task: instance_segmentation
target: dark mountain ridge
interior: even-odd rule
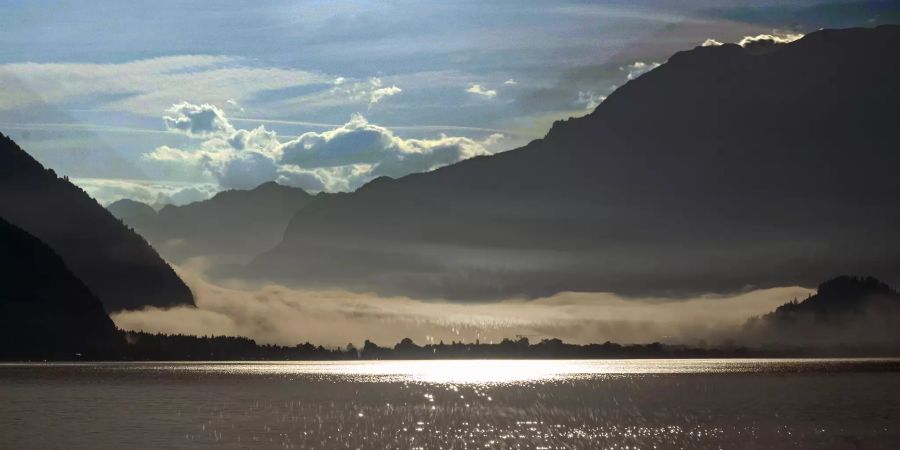
[[[0,344],[0,360],[17,359],[76,359],[76,354],[89,359],[110,358],[121,350],[124,340],[108,316],[101,303],[80,280],[71,273],[57,254],[42,242],[0,218]]]
[[[101,300],[108,311],[114,311],[152,306],[193,305],[192,293],[171,268],[142,237],[124,225],[82,190],[64,178],[59,178],[54,171],[46,169],[6,136],[0,136],[0,217],[21,228],[44,242],[60,255],[68,268]]]
[[[900,98],[900,26],[882,26],[873,29],[821,30],[789,44],[701,47],[675,54],[668,62],[617,89],[588,116],[556,123],[546,137],[522,148],[368,186],[351,194],[318,199],[295,215],[281,244],[252,263],[245,274],[305,286],[334,286],[391,294],[476,300],[505,297],[536,297],[563,291],[610,291],[631,295],[684,295],[741,290],[749,286],[812,285],[826,273],[868,272],[891,281],[900,279],[900,177],[895,176],[900,163],[900,134],[893,111]]]

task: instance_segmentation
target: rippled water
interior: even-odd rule
[[[95,364],[0,364],[0,449],[50,448],[73,449],[174,448],[258,449],[277,448],[453,448],[616,449],[721,448],[900,449],[900,360],[630,360],[626,361],[431,361],[299,363],[117,363]]]

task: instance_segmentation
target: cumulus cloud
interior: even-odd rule
[[[473,84],[464,91],[466,92],[487,98],[492,100],[498,93],[494,90],[487,89],[479,84]]]
[[[624,66],[620,67],[620,70],[627,73],[626,80],[632,80],[649,71],[661,65],[661,63],[655,62],[646,62],[638,61],[631,64]]]
[[[362,115],[356,114],[345,124],[324,132],[308,132],[282,143],[275,133],[262,126],[249,130],[233,128],[222,111],[214,106],[179,103],[168,111],[174,116],[167,118],[167,126],[195,137],[204,135],[205,139],[196,150],[162,146],[144,155],[144,160],[168,166],[174,170],[193,169],[199,175],[211,177],[223,188],[248,189],[265,182],[275,180],[283,184],[300,187],[310,191],[350,191],[379,176],[399,177],[410,173],[427,171],[476,156],[490,154],[488,147],[496,145],[504,136],[496,133],[481,141],[465,137],[441,135],[432,139],[404,139],[386,128],[368,122]]]
[[[761,34],[754,36],[744,36],[738,43],[739,46],[745,47],[757,44],[773,43],[778,44],[789,43],[802,38],[805,34],[795,33],[781,33],[774,31],[772,34]]]
[[[707,38],[701,45],[701,47],[721,46],[723,43],[711,38]]]
[[[117,313],[111,317],[120,328],[155,332],[249,336],[261,342],[291,345],[306,341],[331,345],[359,344],[367,338],[383,344],[392,344],[407,336],[420,343],[442,340],[495,341],[518,334],[558,338],[579,343],[613,341],[626,343],[659,341],[673,343],[691,343],[698,339],[715,339],[751,317],[767,312],[791,298],[804,297],[812,291],[803,288],[791,287],[757,290],[730,296],[703,296],[687,299],[648,298],[628,299],[605,293],[565,293],[530,301],[512,299],[490,304],[463,304],[440,301],[425,302],[403,297],[383,297],[332,290],[324,291],[293,289],[273,284],[255,287],[236,285],[225,286],[211,283],[202,277],[203,260],[194,260],[176,269],[195,294],[197,307],[182,307],[165,310],[152,308],[139,311]]]
[[[482,144],[469,138],[441,136],[436,139],[402,139],[386,128],[369,123],[362,115],[354,115],[348,123],[335,129],[320,133],[312,132],[306,133],[293,140],[287,142],[281,147],[282,163],[314,168],[344,166],[357,164],[378,165],[373,170],[376,175],[400,176],[412,172],[429,170],[439,166],[487,153]]]
[[[502,84],[507,85],[517,85],[518,83],[514,79],[510,78],[503,82],[505,83]]]
[[[274,180],[277,176],[278,172],[277,164],[271,156],[255,151],[243,151],[235,153],[233,157],[223,160],[216,175],[220,184],[223,188],[248,190],[266,182]]]
[[[186,102],[182,102],[172,106],[166,112],[172,115],[163,116],[163,119],[167,129],[184,133],[189,136],[202,138],[214,135],[225,135],[234,133],[235,129],[227,120],[223,111],[215,106],[208,104],[196,105]]]

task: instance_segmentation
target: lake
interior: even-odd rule
[[[760,360],[370,361],[359,362],[0,364],[0,449],[120,449],[124,448],[209,449],[453,448],[594,449],[740,449],[745,448],[900,449],[900,360],[844,359],[840,360]]]

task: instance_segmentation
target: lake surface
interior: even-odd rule
[[[0,364],[0,449],[120,449],[127,448],[216,449],[446,448],[601,449],[740,449],[745,448],[900,449],[900,360],[594,360],[586,361],[403,361],[387,362]]]

